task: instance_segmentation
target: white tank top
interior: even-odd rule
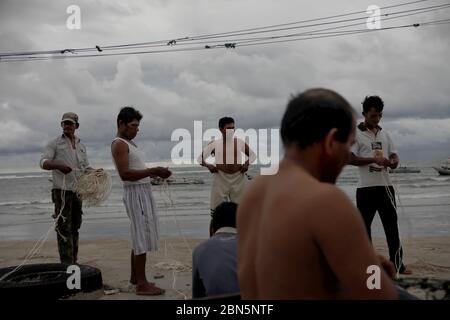
[[[132,144],[128,141],[122,138],[118,137],[117,137],[113,139],[113,141],[118,140],[124,141],[128,145],[129,149],[128,159],[129,161],[129,168],[133,170],[143,170],[147,168],[144,161],[143,162],[144,157],[144,153],[138,149],[135,145]],[[129,185],[133,185],[146,183],[150,183],[151,181],[150,177],[148,177],[135,181],[123,181],[124,186]],[[117,171],[117,166],[114,160],[115,167],[116,165],[116,169]]]

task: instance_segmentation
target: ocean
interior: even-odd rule
[[[398,195],[397,199],[400,231],[402,239],[429,236],[449,236],[450,226],[450,176],[440,176],[432,167],[437,162],[427,161],[411,162],[407,166],[421,168],[421,173],[404,173],[390,174]],[[40,239],[52,226],[51,214],[53,210],[50,195],[52,185],[50,181],[51,173],[46,171],[27,173],[8,173],[0,174],[0,241],[11,240]],[[162,238],[192,238],[199,239],[208,238],[209,216],[209,196],[211,185],[211,174],[204,168],[196,166],[171,168],[175,178],[202,179],[205,184],[170,185],[167,191],[160,186],[152,186],[160,218],[160,230]],[[120,179],[115,171],[109,171],[113,180],[112,192],[107,201],[99,207],[84,208],[83,222],[80,232],[80,239],[117,238],[129,239],[129,221],[122,202],[122,187]],[[336,184],[354,201],[359,172],[356,167],[348,166],[343,170]],[[373,236],[385,236],[377,214],[373,226]],[[255,175],[260,171],[255,167],[250,170],[250,175]],[[55,232],[51,231],[49,239],[56,239]]]

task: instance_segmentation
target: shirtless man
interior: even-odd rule
[[[219,120],[219,129],[222,134],[222,139],[211,142],[203,151],[199,157],[198,162],[209,170],[214,175],[212,185],[210,207],[212,213],[219,204],[225,201],[239,202],[245,189],[247,182],[247,178],[245,174],[248,170],[249,164],[253,162],[256,157],[254,153],[245,142],[234,137],[235,125],[233,118],[228,117],[224,117]],[[215,158],[215,165],[204,162],[212,153]],[[243,153],[247,156],[247,160],[242,164],[241,158]]]
[[[335,92],[324,89],[311,89],[293,98],[289,103],[281,124],[281,136],[285,149],[285,156],[276,175],[258,177],[248,186],[237,212],[238,246],[238,275],[242,299],[394,299],[398,297],[394,284],[389,277],[395,275],[394,266],[386,259],[377,255],[371,245],[360,214],[345,194],[334,185],[341,170],[349,160],[351,147],[355,138],[355,126],[354,111],[346,100]],[[380,266],[380,289],[368,290],[367,281],[372,274],[367,272],[367,268],[372,265]]]

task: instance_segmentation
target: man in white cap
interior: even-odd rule
[[[55,210],[53,218],[57,218],[57,223],[56,227],[59,253],[61,263],[74,264],[77,262],[79,233],[82,221],[82,201],[74,191],[74,185],[76,181],[76,171],[81,172],[87,169],[90,169],[86,152],[86,147],[81,143],[79,138],[75,135],[75,131],[79,128],[78,116],[72,112],[68,112],[63,115],[61,122],[63,133],[55,139],[48,142],[41,157],[40,163],[40,167],[45,170],[52,170],[52,179],[53,183],[52,194],[52,201],[55,205]]]

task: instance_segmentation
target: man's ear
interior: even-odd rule
[[[76,123],[76,126],[75,126],[77,130],[79,127],[79,123]]]
[[[336,140],[337,128],[332,128],[327,134],[325,137],[324,142],[324,150],[327,155],[332,155],[334,151],[334,145],[336,142]]]

